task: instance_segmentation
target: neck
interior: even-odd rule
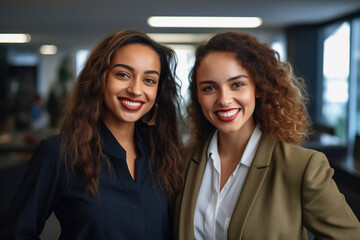
[[[110,121],[106,121],[104,118],[104,123],[106,126],[124,149],[127,150],[128,147],[133,145],[134,143],[134,139],[135,123],[115,123]]]
[[[224,134],[225,133],[218,132],[218,150],[220,158],[221,159],[235,159],[239,162],[248,142],[255,128],[255,123],[249,127],[245,127],[236,132],[232,133],[228,133]]]

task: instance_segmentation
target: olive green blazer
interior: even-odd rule
[[[268,135],[263,133],[259,145],[233,213],[228,230],[228,239],[259,240],[286,240],[307,239],[307,229],[315,235],[317,239],[340,239],[353,240],[360,239],[360,223],[346,202],[344,197],[339,191],[332,177],[334,172],[323,153],[278,141],[273,140]],[[194,239],[194,212],[201,183],[206,163],[206,153],[211,137],[187,150],[185,156],[186,167],[185,172],[185,185],[183,191],[179,195],[175,204],[175,214],[174,225],[175,239],[186,240]]]

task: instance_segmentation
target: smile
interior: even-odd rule
[[[231,109],[233,110],[229,110],[223,111],[225,110],[220,111],[216,111],[215,113],[219,120],[223,121],[224,122],[228,122],[232,121],[236,118],[239,113],[240,110],[238,109]]]
[[[238,112],[238,109],[234,109],[236,110],[232,110],[227,112],[217,112],[217,114],[223,117],[230,117],[234,115]]]
[[[139,102],[133,102],[126,100],[122,100],[122,104],[123,103],[130,106],[139,106],[142,104]]]
[[[126,98],[119,98],[119,100],[121,104],[125,109],[133,111],[139,110],[142,107],[143,103],[144,102],[140,101]]]

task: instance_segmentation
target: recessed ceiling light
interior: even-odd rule
[[[54,45],[42,45],[40,48],[40,53],[44,55],[53,55],[57,53],[57,47]]]
[[[186,16],[153,16],[149,17],[147,21],[150,26],[155,27],[172,27],[177,28],[175,27],[190,28],[254,28],[259,27],[262,23],[261,18],[255,17],[202,17],[196,16],[192,17]]]
[[[196,43],[208,40],[212,35],[210,34],[190,34],[186,33],[182,34],[178,33],[148,33],[147,35],[153,39],[154,40],[160,43]]]
[[[31,36],[28,34],[0,34],[0,43],[26,43],[30,41],[31,40]]]

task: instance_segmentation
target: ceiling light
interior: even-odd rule
[[[40,48],[40,53],[44,55],[53,55],[57,53],[57,47],[54,45],[42,45]]]
[[[28,34],[0,34],[0,43],[26,43],[30,41],[31,40],[31,36]]]
[[[148,33],[147,35],[153,39],[154,40],[160,43],[197,43],[208,40],[211,36],[211,34],[188,34],[170,33]]]
[[[199,17],[171,16],[153,16],[148,18],[148,24],[153,27],[173,27],[196,28],[255,28],[261,26],[262,22],[261,18],[255,17]]]

